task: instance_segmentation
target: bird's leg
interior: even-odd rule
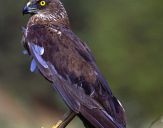
[[[65,128],[72,120],[76,115],[76,113],[70,110],[71,111],[68,111],[65,115],[63,120],[59,120],[56,125],[55,125],[51,128]]]

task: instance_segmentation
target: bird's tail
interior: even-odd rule
[[[121,124],[109,115],[104,109],[94,108],[89,108],[83,105],[82,107],[81,105],[80,112],[82,116],[79,116],[83,122],[86,128],[125,128],[125,126]]]
[[[86,128],[95,128],[90,122],[81,115],[79,115],[79,117],[83,123],[85,127]]]

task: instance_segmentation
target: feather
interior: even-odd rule
[[[37,45],[34,45],[34,48],[36,52],[40,55],[43,55],[44,53],[44,48]]]
[[[29,27],[28,29],[27,42],[31,55],[35,59],[38,68],[42,75],[46,78],[51,82],[52,82],[55,89],[61,96],[70,109],[77,113],[81,114],[83,118],[90,122],[94,127],[99,128],[122,128],[126,127],[124,122],[125,120],[123,117],[124,115],[122,107],[119,102],[115,100],[107,82],[104,78],[96,65],[95,61],[87,45],[82,42],[71,30],[63,27],[49,26],[40,25],[36,24]],[[62,32],[62,39],[55,31],[56,29]]]
[[[23,50],[22,52],[24,55],[28,55],[28,51],[27,50]]]
[[[37,62],[33,59],[30,66],[30,71],[33,72],[35,71],[37,67],[36,63]]]
[[[42,57],[41,54],[42,56],[44,52],[44,48],[37,45],[31,43],[31,47],[35,56],[37,60],[44,68],[48,68],[48,66],[46,62]]]

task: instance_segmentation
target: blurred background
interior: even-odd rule
[[[72,29],[78,36],[90,46],[99,66],[105,77],[109,82],[113,92],[121,101],[126,111],[128,123],[128,128],[149,128],[155,120],[157,123],[151,128],[163,128],[163,125],[156,126],[158,122],[156,120],[160,119],[159,123],[163,121],[160,117],[163,115],[163,34],[163,14],[162,0],[80,0],[62,0],[69,15]],[[30,59],[22,54],[23,47],[21,46],[20,42],[22,34],[21,31],[21,27],[27,23],[29,16],[22,16],[22,8],[27,1],[28,0],[0,0],[1,4],[0,5],[0,128],[52,128],[50,127],[58,121],[67,110],[66,106],[61,99],[47,81],[38,74],[29,72]],[[77,117],[67,128],[85,128]]]

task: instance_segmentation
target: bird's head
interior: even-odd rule
[[[65,21],[67,20],[68,22],[68,17],[65,9],[60,1],[61,0],[29,0],[29,1],[25,6],[23,9],[23,14],[31,14],[32,16],[35,15],[38,17],[42,18],[42,20],[57,21]]]

